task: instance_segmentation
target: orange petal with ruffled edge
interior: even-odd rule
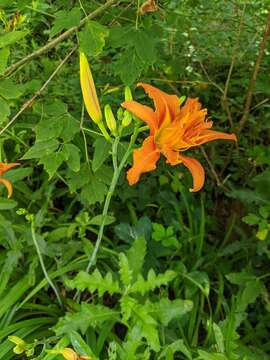
[[[0,184],[3,184],[6,188],[8,192],[8,198],[10,198],[12,196],[13,192],[13,190],[12,183],[8,180],[4,178],[0,178]]]
[[[136,184],[139,180],[142,173],[149,172],[156,169],[156,163],[160,157],[160,153],[157,148],[154,142],[154,136],[150,136],[145,139],[141,148],[134,150],[133,155],[133,166],[127,172],[127,178],[130,186]]]
[[[200,163],[200,162],[193,158],[187,157],[180,154],[179,155],[179,159],[181,159],[182,163],[186,166],[191,173],[193,178],[193,188],[189,190],[192,192],[197,192],[202,189],[205,179],[205,174],[204,169]]]
[[[142,86],[150,98],[153,99],[156,111],[159,121],[159,128],[163,123],[165,120],[167,124],[168,122],[173,120],[179,112],[180,110],[180,102],[179,98],[175,95],[170,95],[164,92],[157,88],[145,83],[138,83],[137,86]]]
[[[234,133],[230,134],[225,133],[217,131],[211,130],[205,130],[203,131],[202,131],[196,140],[196,145],[201,145],[207,142],[212,141],[219,139],[228,140],[237,141],[237,138],[235,134]]]
[[[4,163],[0,162],[0,175],[3,175],[5,172],[14,167],[20,165],[20,163]]]
[[[125,108],[134,115],[136,116],[143,121],[149,126],[151,135],[157,130],[158,126],[158,118],[156,113],[149,107],[141,104],[135,101],[126,101],[121,104],[121,106]]]

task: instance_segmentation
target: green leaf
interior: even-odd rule
[[[3,48],[17,42],[23,38],[28,34],[28,31],[13,31],[11,32],[10,32],[0,35],[0,48]]]
[[[7,198],[0,197],[0,210],[8,210],[13,208],[17,206],[17,202],[11,199],[7,199]]]
[[[111,144],[102,137],[99,138],[94,141],[94,153],[92,163],[92,168],[95,173],[102,165],[108,157],[109,157],[111,148]]]
[[[92,176],[91,175],[90,182],[83,186],[80,196],[82,203],[89,206],[89,205],[94,204],[97,202],[102,203],[107,192],[107,187],[103,182],[99,181],[96,177]]]
[[[199,357],[195,359],[206,360],[229,360],[225,355],[218,353],[210,353],[203,350],[198,350]]]
[[[92,218],[89,222],[90,225],[95,225],[100,226],[103,218],[103,215],[101,214],[99,215],[97,215]],[[109,225],[115,222],[116,221],[115,217],[110,215],[106,215],[105,220],[105,225]]]
[[[254,303],[255,301],[262,291],[262,286],[259,280],[253,279],[255,280],[251,280],[246,283],[244,289],[238,294],[237,299],[237,303],[236,312],[240,313],[245,311],[248,305]]]
[[[10,53],[10,51],[8,47],[5,47],[7,48],[0,49],[0,75],[3,74],[6,68],[8,60]]]
[[[69,114],[65,114],[64,116],[63,114],[59,120],[59,121],[62,125],[62,131],[60,135],[64,142],[70,142],[74,137],[80,130],[79,122]]]
[[[188,298],[192,296],[196,291],[196,288],[198,288],[207,296],[209,295],[210,287],[209,278],[206,272],[195,271],[188,274],[185,274],[185,276],[191,283],[189,286],[187,290]]]
[[[71,331],[71,332],[69,335],[70,340],[75,351],[77,353],[80,355],[89,356],[92,360],[97,359],[92,350],[89,346],[83,339],[79,333],[75,331]]]
[[[164,326],[168,326],[169,322],[174,319],[176,319],[191,311],[193,307],[193,302],[189,300],[184,300],[178,299],[170,301],[169,299],[163,298],[162,298],[160,302],[156,304],[155,305],[155,311],[157,312],[157,316],[161,322]]]
[[[143,236],[139,236],[134,240],[132,245],[128,251],[127,252],[128,263],[133,275],[133,280],[136,280],[138,275],[142,270],[143,265],[146,252],[146,244],[145,237]]]
[[[239,285],[243,285],[247,283],[247,282],[255,279],[255,276],[245,271],[241,271],[243,272],[234,273],[230,273],[226,275],[226,277],[232,284]]]
[[[8,104],[5,100],[0,97],[0,124],[5,121],[10,114],[10,108]]]
[[[119,256],[119,272],[121,281],[124,285],[126,288],[131,284],[132,276],[132,272],[129,267],[128,259],[124,253],[120,253]]]
[[[221,328],[215,323],[213,323],[213,329],[216,342],[217,346],[217,348],[218,352],[223,353],[224,353],[225,349],[224,342],[224,337]]]
[[[259,223],[260,219],[257,215],[251,213],[246,216],[242,218],[242,221],[249,225],[257,225]]]
[[[36,133],[36,141],[38,142],[40,141],[44,141],[52,139],[57,139],[61,133],[63,128],[63,124],[59,121],[59,117],[53,118],[44,117],[38,124],[35,129]]]
[[[26,159],[41,158],[48,155],[52,154],[58,147],[59,146],[59,142],[57,140],[53,139],[46,141],[39,141],[34,144],[25,154],[22,158],[22,159]]]
[[[19,98],[22,94],[23,92],[19,89],[22,87],[18,84],[14,84],[12,80],[8,79],[2,79],[4,80],[0,80],[0,95],[4,98],[8,100],[9,99],[14,99]]]
[[[179,339],[168,345],[165,348],[161,353],[158,359],[164,358],[169,359],[174,359],[174,355],[176,352],[180,352],[184,354],[187,358],[189,360],[193,360],[192,355],[185,345],[183,340],[181,339]]]
[[[87,163],[85,163],[81,165],[80,169],[77,173],[73,174],[71,174],[69,179],[68,180],[68,184],[70,192],[72,193],[81,188],[85,185],[89,183],[90,179],[92,178],[91,171]]]
[[[63,147],[63,153],[65,153],[65,161],[66,161],[68,166],[72,171],[77,172],[80,170],[80,149],[76,146],[73,144],[64,144]]]
[[[81,16],[80,8],[76,7],[69,11],[62,10],[58,12],[55,14],[56,18],[55,18],[53,26],[50,31],[50,36],[52,37],[63,30],[66,30],[73,27],[78,26],[80,22]]]
[[[153,269],[150,269],[148,273],[147,280],[143,280],[145,279],[139,273],[137,281],[133,284],[129,291],[131,293],[139,293],[142,295],[149,291],[159,287],[163,285],[166,285],[176,277],[176,272],[175,272],[171,270],[167,270],[165,273],[156,275]]]
[[[111,309],[102,305],[89,304],[83,303],[81,306],[79,311],[75,313],[66,313],[65,317],[60,319],[54,328],[57,335],[68,334],[73,330],[77,331],[80,330],[84,334],[90,326],[91,327],[95,328],[96,326],[101,325],[106,321],[110,321],[118,316],[119,312],[111,310]]]
[[[108,272],[105,277],[102,276],[98,269],[94,269],[96,270],[91,274],[89,274],[83,271],[80,271],[73,280],[67,280],[66,282],[67,286],[73,289],[75,288],[84,291],[82,290],[88,289],[92,293],[98,291],[99,296],[102,297],[106,291],[110,294],[120,293],[120,290],[118,282],[113,280],[111,272]]]
[[[45,169],[49,175],[49,179],[51,179],[55,174],[58,169],[64,161],[65,159],[66,161],[65,155],[62,153],[64,152],[55,152],[45,156],[42,156],[41,161],[40,159],[39,164],[43,164]]]
[[[120,58],[115,65],[115,71],[120,77],[122,81],[125,85],[130,85],[132,84],[139,78],[144,67],[144,65],[140,58],[138,56],[135,49],[133,48],[129,48],[123,54],[122,53]]]
[[[79,32],[80,46],[81,50],[85,53],[90,56],[96,56],[101,53],[105,45],[105,39],[109,34],[109,33],[108,29],[104,26],[95,21],[91,20],[89,21],[88,21],[83,30]]]
[[[130,39],[135,47],[137,54],[142,61],[150,65],[153,64],[156,60],[156,56],[155,45],[152,34],[151,35],[142,30],[137,30],[132,33]]]

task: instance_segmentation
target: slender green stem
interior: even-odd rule
[[[34,219],[32,219],[31,224],[31,230],[33,242],[35,246],[36,250],[39,260],[42,270],[47,281],[53,290],[57,298],[58,302],[61,308],[63,306],[60,295],[59,294],[53,282],[50,278],[45,266],[40,249],[36,238],[35,227],[34,223]]]
[[[110,186],[106,197],[102,214],[102,219],[99,230],[97,240],[93,252],[91,256],[87,267],[85,272],[89,272],[94,263],[95,263],[97,254],[99,250],[102,238],[105,225],[106,218],[108,211],[110,203],[112,197],[120,175],[123,168],[124,167],[132,149],[133,145],[136,140],[140,128],[136,127],[132,136],[131,137],[129,145],[118,167],[117,164],[117,152],[118,146],[120,139],[121,134],[117,137],[115,139],[112,146],[112,157],[114,165],[114,172]]]

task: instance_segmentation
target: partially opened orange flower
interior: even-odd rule
[[[179,98],[175,95],[170,95],[153,86],[143,83],[139,83],[138,86],[142,86],[148,95],[153,99],[155,107],[155,111],[151,108],[134,101],[125,101],[122,106],[146,123],[150,129],[150,134],[144,141],[142,147],[133,151],[133,167],[127,171],[127,178],[130,185],[136,184],[139,180],[142,173],[148,172],[154,170],[161,154],[165,156],[167,163],[174,166],[181,163],[187,167],[193,176],[193,187],[190,191],[198,191],[204,186],[205,174],[202,165],[195,159],[182,155],[183,152],[193,147],[218,139],[232,140],[236,141],[236,135],[210,130],[213,123],[206,118],[207,113],[207,109],[202,109],[198,99],[188,98],[182,107]]]
[[[5,172],[14,167],[20,165],[19,163],[11,163],[9,164],[0,162],[0,183],[4,185],[7,189],[8,193],[8,198],[12,197],[13,189],[11,182],[8,180],[2,177],[2,174],[3,176]]]

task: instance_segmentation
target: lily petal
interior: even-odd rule
[[[12,183],[8,180],[4,178],[0,178],[0,183],[4,185],[6,188],[8,192],[8,198],[10,198],[12,196],[13,192],[13,188]]]
[[[204,169],[200,163],[200,162],[193,158],[187,157],[180,154],[179,153],[179,157],[182,161],[183,165],[185,165],[191,173],[193,178],[193,188],[189,190],[192,192],[196,192],[199,191],[203,187],[205,179],[205,174]]]
[[[162,153],[166,158],[166,163],[170,164],[170,165],[174,166],[182,162],[180,155],[178,151],[174,151],[170,146],[166,144],[166,145],[163,146],[161,151]]]
[[[149,107],[141,104],[135,101],[126,101],[121,104],[121,106],[125,108],[133,114],[143,121],[149,126],[151,135],[157,130],[158,126],[158,118],[155,112]]]
[[[139,180],[142,173],[148,172],[156,169],[156,163],[160,157],[160,153],[157,148],[154,142],[154,136],[150,136],[145,139],[141,148],[134,150],[133,155],[133,167],[128,170],[127,174],[127,178],[130,186],[136,184]]]
[[[14,167],[20,165],[20,163],[4,163],[0,162],[0,175],[3,175],[5,172]]]
[[[202,131],[196,140],[196,145],[200,145],[210,141],[215,141],[213,140],[221,139],[228,140],[237,141],[237,138],[235,134],[234,133],[230,134],[225,133],[217,131],[211,130],[206,130]]]
[[[170,95],[157,88],[145,83],[138,83],[137,86],[142,86],[149,97],[153,99],[156,110],[156,113],[158,117],[159,121],[159,128],[163,123],[164,121],[168,122],[173,120],[179,112],[180,110],[180,102],[179,98],[175,95]]]

